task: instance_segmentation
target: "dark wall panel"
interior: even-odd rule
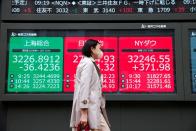
[[[69,130],[69,122],[71,110],[70,111],[71,104],[69,103],[64,104],[64,103],[58,104],[60,103],[48,103],[42,102],[44,103],[9,103],[8,105],[7,124],[7,131],[58,131],[65,131]]]
[[[112,131],[172,131],[196,131],[196,102],[113,102],[107,103],[109,118],[112,125]],[[44,102],[35,103],[37,102],[27,103],[18,102],[16,103],[10,103],[6,106],[8,106],[7,122],[7,131],[52,131],[56,130],[61,131],[67,131],[71,130],[69,127],[69,123],[71,111],[71,102],[52,102],[48,103]]]
[[[124,103],[122,107],[122,127],[128,131],[128,129],[130,129],[136,131],[145,131],[143,130],[150,131],[183,131],[182,128],[183,124],[178,124],[181,123],[182,118],[180,106],[175,104],[176,103],[166,103],[162,102],[158,103],[154,103],[146,102],[148,103],[141,102],[140,103],[136,103],[128,104]]]
[[[0,131],[6,131],[6,108],[3,102],[0,102]]]
[[[2,103],[0,101],[0,131],[4,130],[3,129],[3,108],[2,110],[3,106],[2,108]]]
[[[196,131],[196,104],[195,102],[191,103],[193,102],[187,102],[187,103],[186,105],[181,107],[182,109],[183,107],[182,118],[183,119],[182,124],[184,125],[183,128],[184,130],[182,131]]]

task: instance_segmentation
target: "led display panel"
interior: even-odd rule
[[[120,56],[119,54],[120,62],[120,91],[125,92],[173,92],[174,90],[174,68],[173,45],[173,41],[171,36],[165,37],[155,37],[149,36],[147,37],[121,37],[119,38],[119,42]]]
[[[191,54],[191,74],[192,88],[193,93],[196,93],[196,31],[191,31],[190,36],[190,40]]]
[[[63,55],[63,38],[57,37],[12,37],[11,36],[9,45],[10,45],[9,61],[8,80],[8,92],[58,92],[62,91],[62,69],[63,59],[62,61]]]
[[[3,20],[37,20],[35,21],[44,20],[48,20],[52,21],[61,20],[103,20],[145,20],[191,20],[195,19],[196,13],[196,0],[62,0],[9,0],[11,1],[6,0],[2,0],[2,5],[3,10],[2,17]]]
[[[104,53],[104,57],[101,60],[95,61],[100,68],[102,75],[102,92],[116,94],[139,93],[176,93],[175,54],[174,49],[175,45],[174,34],[173,30],[133,30],[129,29],[115,30],[110,29],[104,30],[105,29],[93,30],[53,30],[40,29],[30,30],[14,29],[16,30],[8,30],[7,70],[7,76],[6,92],[11,93],[74,93],[74,82],[77,65],[83,57],[81,51],[82,48],[86,40],[91,39],[98,40]]]
[[[194,6],[196,2],[195,0],[191,0],[187,1],[187,0],[182,1],[172,0],[134,0],[130,1],[126,0],[63,0],[65,1],[57,0],[30,0],[32,1],[24,0],[12,0],[11,3],[11,10],[12,14],[135,14],[133,13],[141,14],[145,13],[150,14],[162,14],[167,13],[165,14],[174,13],[196,13],[196,9]]]
[[[70,67],[64,66],[64,80],[65,78],[64,87],[64,92],[73,92],[74,90],[74,77],[77,65],[79,64],[79,62],[83,57],[81,52],[81,48],[82,48],[86,40],[91,39],[98,40],[101,45],[101,49],[102,49],[104,53],[104,58],[98,61],[97,62],[98,66],[100,67],[103,81],[102,86],[103,91],[106,92],[116,92],[118,88],[117,82],[118,84],[117,56],[117,38],[115,37],[66,37],[65,40],[65,44],[66,44],[64,52],[64,63],[69,63]]]

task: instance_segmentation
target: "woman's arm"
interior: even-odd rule
[[[90,87],[91,80],[93,71],[93,66],[94,66],[92,62],[90,61],[91,62],[86,62],[81,72],[80,85],[79,98],[80,102],[79,105],[80,109],[87,108],[88,108],[89,104]]]
[[[80,123],[82,126],[86,126],[87,124],[88,112],[89,100],[90,90],[90,86],[93,70],[93,66],[94,66],[92,62],[86,62],[81,72],[80,87],[79,98],[80,102],[79,105],[81,114]]]

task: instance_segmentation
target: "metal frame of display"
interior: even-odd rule
[[[181,38],[181,28],[180,24],[174,23],[63,23],[9,23],[2,23],[1,34],[0,54],[1,54],[0,60],[1,64],[0,73],[1,74],[0,79],[0,99],[3,101],[70,101],[73,97],[73,93],[52,93],[54,94],[43,93],[31,94],[33,93],[20,94],[6,93],[5,88],[6,90],[6,73],[7,67],[6,63],[7,59],[7,54],[8,48],[7,50],[8,37],[7,39],[8,30],[21,29],[21,30],[26,29],[30,29],[28,30],[35,29],[40,30],[44,29],[65,30],[69,29],[74,30],[87,30],[98,29],[102,30],[106,29],[110,30],[114,29],[118,30],[122,29],[127,30],[153,30],[150,28],[140,28],[144,25],[166,25],[166,30],[174,30],[175,47],[174,49],[175,57],[176,87],[176,92],[174,93],[124,93],[120,94],[110,93],[112,94],[105,93],[107,100],[112,101],[161,101],[159,100],[166,101],[179,101],[184,100],[183,79],[182,53]],[[152,29],[155,30],[163,30],[161,29]]]

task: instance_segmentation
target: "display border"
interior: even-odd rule
[[[183,43],[183,50],[184,48],[183,52],[184,74],[184,80],[185,96],[185,100],[194,101],[196,101],[196,93],[193,93],[192,91],[191,74],[191,70],[190,68],[191,62],[190,58],[191,59],[190,42],[190,30],[196,30],[196,23],[185,23],[187,24],[183,24],[183,35],[182,39]]]
[[[73,99],[73,94],[71,93],[60,94],[56,93],[52,94],[43,93],[31,94],[10,94],[5,92],[6,75],[7,53],[8,49],[7,48],[7,42],[8,42],[7,38],[8,30],[21,29],[40,29],[38,30],[45,29],[56,29],[54,30],[63,29],[70,29],[74,30],[74,29],[78,30],[103,29],[128,29],[132,30],[136,29],[141,30],[152,30],[152,28],[148,28],[148,25],[157,25],[157,27],[159,27],[158,25],[165,25],[165,28],[157,28],[153,28],[153,30],[169,29],[174,30],[175,47],[174,48],[175,55],[176,81],[176,93],[162,93],[164,94],[156,93],[140,93],[112,94],[105,94],[108,101],[114,101],[155,101],[162,100],[169,101],[184,100],[183,83],[182,61],[182,57],[181,34],[181,28],[180,24],[174,23],[63,23],[8,23],[2,23],[1,26],[2,37],[0,47],[1,55],[0,59],[1,63],[0,74],[1,72],[0,81],[1,81],[0,86],[0,99],[3,101],[69,101]],[[144,26],[145,24],[145,28],[143,28]]]

